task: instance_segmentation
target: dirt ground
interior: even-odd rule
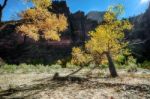
[[[108,76],[108,70],[103,71],[101,70],[95,70],[90,74],[90,78],[87,80],[83,80],[79,81],[78,78],[86,78],[86,76],[84,75],[87,70],[82,70],[81,72],[71,77],[75,77],[75,80],[52,80],[53,74],[54,76],[55,71],[51,73],[46,73],[38,74],[34,73],[26,74],[1,74],[0,77],[0,99],[150,99],[150,71],[148,70],[137,70],[139,71],[133,73],[129,73],[124,70],[118,70],[119,72],[119,77],[115,78],[112,78]],[[68,74],[68,72],[72,72],[74,70],[69,70],[63,69],[65,70],[56,71],[59,72],[61,76]]]

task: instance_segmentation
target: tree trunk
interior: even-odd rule
[[[118,76],[115,66],[111,57],[110,53],[106,53],[107,58],[109,63],[109,70],[112,77],[117,77]]]
[[[0,25],[2,21],[2,9],[0,5]]]

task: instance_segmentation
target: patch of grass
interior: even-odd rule
[[[47,72],[48,73],[52,71],[52,69],[55,70],[53,69],[57,69],[61,68],[61,65],[53,64],[55,65],[46,65],[46,66],[42,64],[35,65],[29,64],[28,64],[22,63],[24,64],[16,65],[10,65],[6,64],[1,66],[0,69],[0,74],[13,73],[42,73]]]
[[[0,67],[0,73],[14,73],[17,68],[17,66],[15,65],[10,65],[6,64]]]

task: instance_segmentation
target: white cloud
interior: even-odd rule
[[[146,3],[150,2],[150,0],[140,0],[141,5],[142,4],[146,4]]]

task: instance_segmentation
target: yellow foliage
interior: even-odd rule
[[[22,34],[27,36],[35,40],[36,41],[40,40],[39,39],[39,34],[37,33],[38,31],[37,32],[38,29],[33,25],[20,25],[22,26],[18,26],[17,29],[17,30],[21,30],[19,31],[23,33]],[[29,28],[30,28],[30,29],[29,30]]]
[[[89,55],[84,52],[79,48],[78,47],[74,47],[72,50],[72,58],[71,63],[72,63],[76,65],[81,65],[82,66],[89,63],[92,59],[91,59],[90,55]]]
[[[124,34],[124,30],[129,30],[133,27],[132,26],[129,21],[125,20],[121,21],[123,20],[117,20],[114,15],[114,14],[107,12],[104,16],[104,23],[96,28],[95,30],[90,32],[89,34],[91,38],[88,42],[87,40],[86,47],[86,48],[92,55],[92,56],[97,58],[99,56],[100,58],[101,56],[103,60],[105,57],[104,58],[104,53],[111,53],[111,55],[115,57],[118,53],[119,55],[120,50],[121,50],[126,46],[127,46],[128,43],[127,42],[123,42]],[[126,51],[128,50],[123,50]],[[96,54],[98,55],[95,55]]]
[[[60,35],[59,33],[67,29],[68,24],[67,21],[66,17],[63,15],[57,15],[48,11],[46,8],[50,5],[50,0],[33,0],[33,1],[36,5],[36,7],[31,9],[29,9],[21,13],[21,18],[25,20],[25,23],[20,26],[19,26],[16,28],[17,32],[23,34],[21,35],[26,35],[31,38],[32,38],[37,41],[38,40],[40,40],[40,38],[43,38],[47,40],[60,40]]]
[[[50,7],[50,6],[52,2],[51,0],[32,0],[32,1],[38,9],[39,7],[44,8]]]
[[[113,21],[113,19],[114,21],[116,17],[114,13],[108,12],[106,12],[104,16],[104,21],[109,22]]]
[[[47,40],[51,39],[52,40],[60,41],[59,33],[58,35],[56,31],[48,31],[44,33],[45,35],[44,36],[46,37],[43,37]]]

